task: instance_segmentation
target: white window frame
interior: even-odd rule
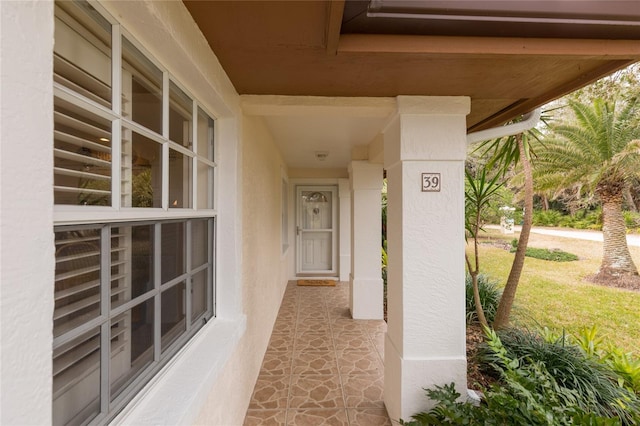
[[[213,129],[213,159],[197,155],[197,134],[198,116],[200,109],[215,121],[215,116],[160,64],[108,13],[98,4],[91,2],[92,6],[112,24],[112,86],[112,103],[109,109],[54,81],[54,95],[112,121],[112,166],[111,207],[97,206],[54,205],[54,227],[58,229],[88,225],[102,226],[104,237],[109,236],[111,227],[135,225],[142,223],[153,223],[158,230],[165,221],[184,220],[186,224],[191,219],[211,219],[212,227],[208,240],[211,254],[209,258],[211,299],[206,301],[212,318],[216,317],[216,242],[218,166],[215,158],[218,154],[217,122]],[[163,157],[162,178],[162,208],[121,207],[121,137],[123,128],[131,129],[161,144]],[[144,56],[155,64],[163,73],[163,99],[162,136],[122,116],[121,94],[122,80],[122,37],[126,37]],[[172,344],[166,354],[155,360],[154,365],[145,369],[126,390],[112,402],[109,401],[108,384],[108,375],[102,374],[107,380],[106,385],[102,382],[102,413],[92,420],[92,424],[103,423],[114,418],[123,407],[136,397],[136,393],[155,376],[167,361],[184,347],[194,335],[186,334]],[[192,146],[191,151],[169,139],[169,81],[171,81],[192,99]],[[192,207],[175,209],[169,207],[168,190],[169,171],[168,164],[169,148],[188,156],[192,161],[191,191]],[[210,183],[213,187],[209,192],[211,208],[198,209],[198,162],[209,166]],[[73,332],[64,334],[54,339],[54,347],[63,344],[87,329],[88,325],[76,328]],[[101,315],[101,329],[108,332],[111,317],[110,313]],[[105,348],[101,357],[103,361],[107,359],[109,334],[104,332],[102,339]],[[187,251],[190,250],[190,226],[185,225]],[[161,289],[154,290],[157,294],[149,297],[159,297]],[[104,248],[110,238],[103,242]],[[135,304],[132,300],[126,306]],[[118,307],[117,313],[124,308]],[[189,315],[189,308],[184,314]],[[103,260],[108,258],[103,254]]]

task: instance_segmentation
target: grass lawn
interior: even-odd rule
[[[585,276],[595,273],[599,266],[602,253],[602,243],[542,235],[531,233],[529,247],[560,249],[577,255],[580,260],[571,262],[554,262],[527,257],[516,295],[515,307],[512,316],[512,321],[517,324],[530,327],[540,326],[559,331],[565,329],[567,333],[572,333],[586,327],[598,326],[599,334],[618,346],[640,356],[640,292],[617,289],[595,285],[584,281]],[[489,244],[482,244],[480,248],[480,270],[505,284],[514,255],[506,250]],[[519,234],[504,236],[496,230],[488,230],[481,238],[482,243],[502,240],[509,242]],[[640,268],[640,247],[630,247],[634,261]],[[471,240],[467,247],[468,253],[472,254],[473,250]]]

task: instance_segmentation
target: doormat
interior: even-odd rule
[[[336,281],[334,280],[298,280],[297,283],[298,286],[334,286],[336,285]]]

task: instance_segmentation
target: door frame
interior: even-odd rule
[[[296,246],[295,253],[296,260],[295,263],[295,272],[296,276],[337,276],[338,272],[338,234],[339,230],[338,223],[338,208],[337,204],[338,198],[338,185],[314,185],[300,184],[295,186],[295,213],[296,220],[294,225]],[[302,271],[302,236],[303,232],[301,227],[303,211],[301,207],[302,191],[319,191],[331,193],[331,222],[332,226],[330,230],[331,236],[331,268],[324,270],[312,270]]]

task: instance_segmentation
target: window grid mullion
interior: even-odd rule
[[[156,223],[154,227],[154,287],[156,291],[154,298],[154,323],[153,327],[154,361],[157,362],[160,360],[161,354],[161,291],[161,228],[161,223]]]
[[[121,116],[122,114],[122,70],[121,72],[122,64],[122,44],[121,29],[120,25],[113,25],[112,28],[112,86],[112,109],[116,115]]]
[[[162,143],[162,198],[161,207],[164,211],[169,209],[169,151],[169,142]]]
[[[194,100],[192,100],[192,130],[191,134],[192,140],[192,148],[194,155],[192,166],[192,209],[198,209],[198,168],[199,164],[198,157],[198,122],[199,118],[198,109],[198,103]]]
[[[118,211],[121,207],[122,183],[122,127],[120,119],[117,119],[112,122],[111,156],[111,163],[112,167],[111,172],[111,195],[112,208]]]
[[[112,174],[111,188],[112,196],[111,202],[114,209],[120,210],[122,201],[121,197],[122,187],[122,125],[121,121],[122,111],[122,44],[121,29],[120,25],[116,24],[112,26],[112,104],[113,111],[119,118],[112,122],[111,150]]]
[[[170,91],[170,84],[169,73],[163,70],[162,91],[162,135],[164,140],[162,148],[162,198],[161,207],[165,210],[169,210],[169,138],[169,129]]]
[[[110,284],[111,278],[111,230],[109,226],[103,226],[101,230],[101,285],[100,289],[101,303],[101,312],[104,319],[101,325],[100,344],[100,412],[105,413],[109,412],[110,392],[110,385],[109,381],[110,373],[110,295],[111,286]]]
[[[168,71],[163,71],[162,88],[162,137],[169,141],[169,122],[170,100],[170,80]]]
[[[187,334],[191,330],[192,306],[193,289],[192,288],[193,277],[192,268],[192,220],[187,220],[186,223],[186,269],[188,276],[186,280],[185,309],[185,316],[186,330]]]
[[[216,283],[216,269],[217,259],[216,246],[217,220],[214,218],[208,220],[208,230],[207,234],[208,238],[208,247],[209,253],[208,259],[210,267],[210,271],[207,275],[207,284],[210,296],[211,297],[207,297],[207,311],[211,313],[211,316],[215,317],[216,315],[217,298],[215,281]]]

